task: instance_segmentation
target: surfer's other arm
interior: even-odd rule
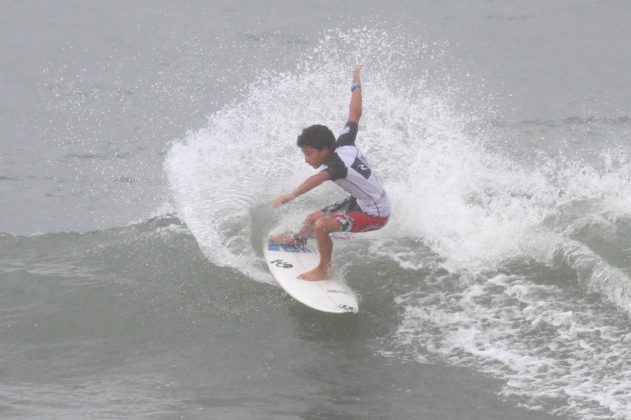
[[[362,112],[362,98],[361,83],[360,72],[363,66],[362,64],[357,64],[353,70],[353,79],[351,87],[352,94],[350,103],[349,108],[349,114],[348,121],[357,124],[361,116]]]
[[[325,181],[329,179],[330,175],[328,171],[324,170],[308,178],[295,189],[292,193],[280,196],[276,198],[273,202],[273,207],[277,208],[283,204],[288,202],[309,191],[323,183]]]

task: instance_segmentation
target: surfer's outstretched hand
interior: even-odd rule
[[[294,199],[296,197],[292,194],[285,194],[287,195],[282,195],[276,198],[273,202],[273,207],[276,208],[280,207],[281,205],[290,201]]]

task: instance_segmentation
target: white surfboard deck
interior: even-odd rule
[[[298,301],[307,306],[320,311],[332,313],[358,313],[358,301],[352,290],[345,284],[336,279],[313,281],[303,280],[296,278],[301,274],[314,268],[318,265],[320,256],[316,248],[312,246],[296,247],[274,244],[269,244],[265,241],[263,249],[266,262],[275,279],[286,292]]]

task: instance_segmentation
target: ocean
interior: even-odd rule
[[[305,1],[2,1],[0,9],[0,418],[321,419],[631,419],[631,53],[631,3],[608,1]],[[335,243],[332,272],[357,292],[361,306],[357,315],[329,315],[306,308],[276,288],[262,258],[262,244],[269,233],[296,229],[308,212],[345,197],[331,182],[276,210],[270,203],[313,173],[294,142],[302,128],[319,122],[339,134],[347,118],[352,67],[362,62],[363,111],[357,142],[388,190],[394,209],[386,228]]]

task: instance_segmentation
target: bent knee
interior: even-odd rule
[[[314,225],[317,221],[318,220],[324,216],[324,215],[321,211],[317,211],[310,214],[306,217],[306,222],[309,224]]]
[[[317,231],[329,233],[341,230],[341,223],[334,218],[329,216],[325,216],[318,219],[315,223],[315,227]]]

